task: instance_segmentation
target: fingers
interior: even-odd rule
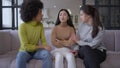
[[[46,50],[51,51],[53,49],[48,45],[44,46],[44,50],[45,48]]]
[[[74,50],[69,51],[75,55],[73,56],[77,56],[78,52],[75,50]]]

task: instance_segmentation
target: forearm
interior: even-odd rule
[[[42,45],[36,45],[36,49],[43,49],[45,47]]]
[[[62,48],[64,46],[61,44],[54,44],[54,46],[58,48]]]

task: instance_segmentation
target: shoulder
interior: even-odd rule
[[[84,24],[86,23],[79,23],[78,28],[78,30],[80,30],[84,29],[86,25]]]
[[[104,33],[105,32],[105,28],[99,27],[98,28],[100,33]]]
[[[99,31],[105,31],[105,28],[100,26],[98,26]]]
[[[87,25],[84,23],[79,23],[78,28],[82,28],[83,27]]]
[[[26,23],[21,23],[19,27],[19,29],[21,29],[25,27],[26,25]]]
[[[54,26],[52,30],[52,31],[56,31],[58,27],[59,26]]]
[[[75,29],[73,27],[69,27],[69,29],[73,31]]]
[[[69,31],[72,32],[76,32],[74,28],[73,27],[69,27]]]

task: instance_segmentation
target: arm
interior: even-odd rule
[[[63,45],[59,43],[62,41],[57,40],[56,35],[56,27],[54,27],[52,31],[51,38],[52,43],[55,47],[59,48],[63,47]]]
[[[97,44],[101,43],[101,42],[103,38],[104,30],[100,30],[95,38],[90,42],[87,42],[80,40],[76,42],[80,45],[89,45],[94,48],[97,47]]]
[[[76,43],[72,40],[74,36],[75,38],[76,34],[75,36],[75,31],[72,27],[71,29],[70,32],[71,30],[70,34],[70,38],[67,40],[66,41],[66,46],[69,45],[67,46],[71,46]]]
[[[50,51],[52,50],[50,46],[48,45],[47,44],[44,31],[43,25],[40,27],[42,27],[41,32],[40,36],[41,34],[40,38],[41,38],[42,45],[39,46],[39,45],[35,48],[38,48],[36,49],[43,48]]]
[[[42,28],[40,34],[41,32],[40,36],[41,34],[40,38],[41,38],[42,45],[45,45],[43,46],[47,45],[46,39],[45,36],[43,25],[42,24]]]
[[[26,28],[24,24],[21,24],[18,31],[19,32],[19,36],[22,49],[23,48],[25,49],[23,50],[30,51],[34,51],[36,49],[36,45],[30,44],[29,44],[26,31]]]

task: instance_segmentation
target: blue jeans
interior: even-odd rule
[[[16,67],[19,68],[26,68],[27,62],[33,58],[33,59],[42,60],[42,68],[52,68],[52,57],[49,51],[42,49],[37,51],[33,54],[29,54],[28,52],[24,51],[22,51],[18,52],[16,62]]]

